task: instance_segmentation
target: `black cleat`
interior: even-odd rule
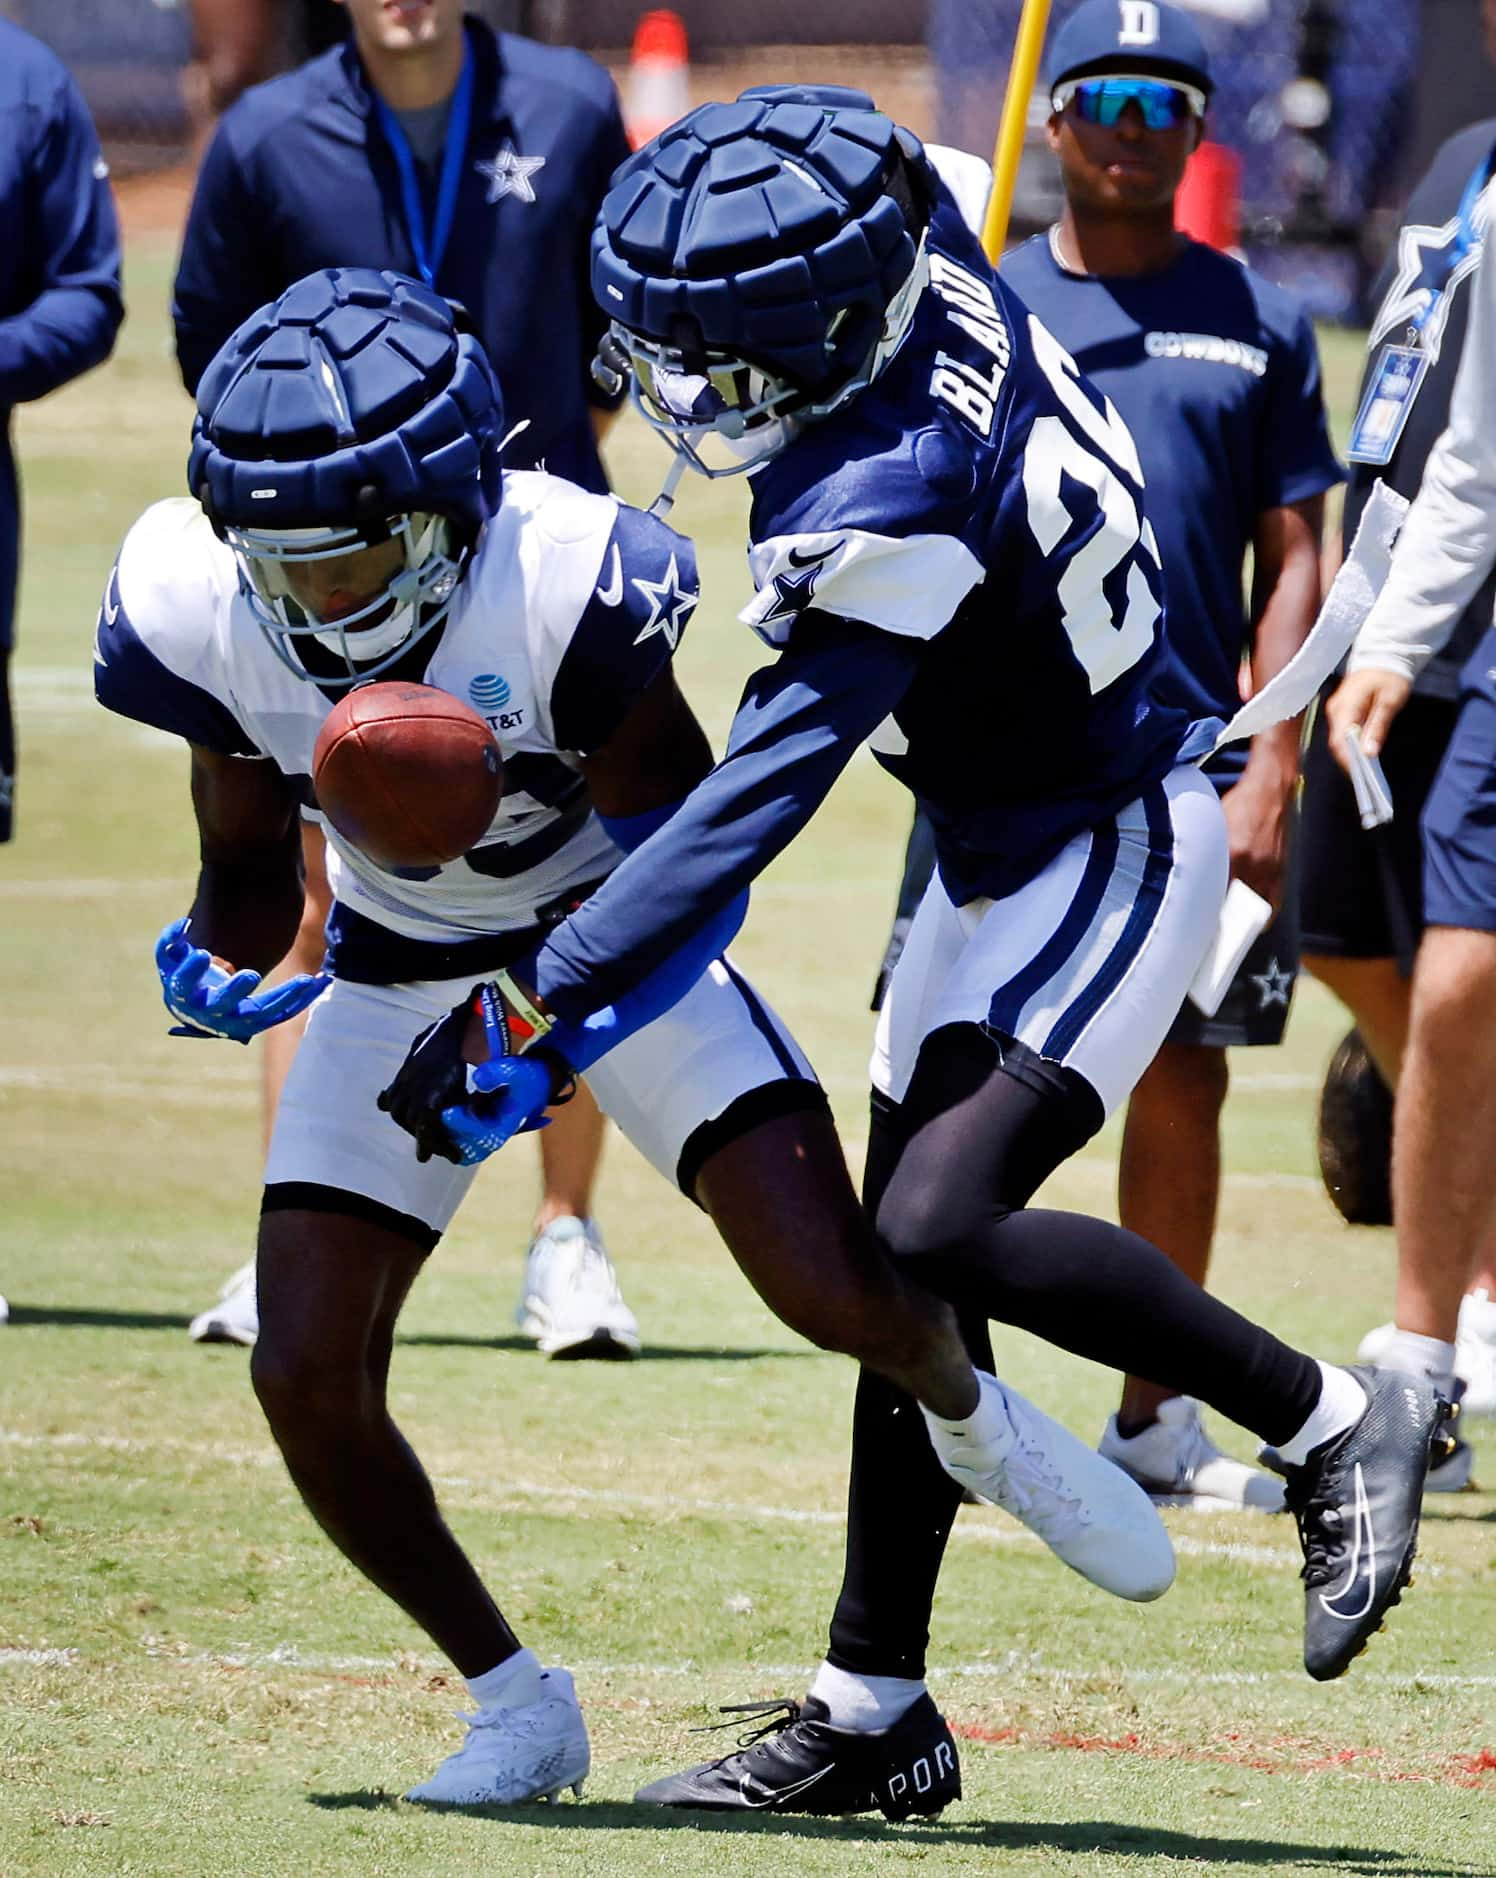
[[[1452,1452],[1453,1438],[1446,1430],[1450,1409],[1426,1380],[1397,1372],[1356,1367],[1351,1370],[1367,1394],[1368,1408],[1354,1427],[1321,1450],[1303,1467],[1287,1468],[1286,1504],[1297,1520],[1304,1556],[1305,1607],[1304,1666],[1319,1681],[1340,1677],[1378,1629],[1410,1579],[1416,1547],[1422,1495],[1429,1464]]]
[[[842,1815],[878,1811],[894,1822],[914,1815],[933,1816],[961,1796],[959,1764],[951,1732],[927,1694],[923,1694],[888,1730],[858,1733],[829,1726],[826,1706],[817,1699],[740,1706],[740,1714],[774,1717],[741,1738],[738,1752],[654,1782],[635,1793],[637,1804],[719,1811],[778,1811],[820,1815]]]

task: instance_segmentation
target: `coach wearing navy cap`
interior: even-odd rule
[[[1201,141],[1212,82],[1205,46],[1188,12],[1150,0],[1086,0],[1056,31],[1048,63],[1052,102],[1047,139],[1059,162],[1066,204],[1059,223],[1006,256],[1001,272],[1128,424],[1139,453],[1162,562],[1166,629],[1183,698],[1195,715],[1229,717],[1237,705],[1244,657],[1257,690],[1290,659],[1311,628],[1319,600],[1318,550],[1324,492],[1341,478],[1326,431],[1315,337],[1304,311],[1276,286],[1175,228],[1175,201],[1189,157]],[[1193,1278],[1205,1280],[1220,1189],[1219,1118],[1228,1082],[1226,1045],[1276,1044],[1282,1036],[1297,968],[1297,933],[1287,875],[1298,757],[1298,725],[1285,723],[1212,759],[1206,770],[1223,798],[1235,877],[1282,911],[1259,937],[1213,1016],[1188,1002],[1130,1100],[1121,1153],[1119,1208],[1122,1223],[1158,1244]],[[1141,1378],[1129,1378],[1101,1450],[1154,1492],[1198,1503],[1270,1508],[1280,1503],[1278,1484],[1214,1449],[1194,1405]],[[1253,552],[1250,605],[1243,607],[1243,565]]]
[[[1172,79],[1200,93],[1200,113],[1213,88],[1205,45],[1190,15],[1178,8],[1148,0],[1085,0],[1056,32],[1047,64],[1052,87],[1093,74],[1137,72]]]

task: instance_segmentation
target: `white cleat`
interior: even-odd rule
[[[1222,1453],[1206,1435],[1198,1403],[1187,1397],[1173,1397],[1160,1404],[1156,1421],[1130,1438],[1121,1437],[1115,1415],[1108,1419],[1098,1451],[1137,1481],[1156,1502],[1201,1511],[1258,1511],[1272,1514],[1284,1510],[1284,1482]]]
[[[936,1441],[936,1451],[949,1474],[981,1499],[1001,1507],[1038,1535],[1064,1563],[1099,1587],[1131,1601],[1150,1601],[1166,1593],[1175,1576],[1175,1559],[1169,1536],[1152,1501],[1133,1479],[1019,1394],[986,1373],[977,1372],[984,1400],[997,1396],[1002,1412],[996,1419],[1005,1432],[995,1441],[965,1449]]]
[[[1462,1400],[1463,1415],[1496,1416],[1496,1302],[1484,1288],[1468,1293],[1461,1302],[1455,1347],[1454,1374],[1467,1385]],[[1376,1326],[1364,1336],[1357,1350],[1357,1360],[1373,1366],[1383,1366],[1395,1332],[1395,1324],[1389,1322]]]
[[[10,1308],[7,1300],[0,1294],[0,1324],[7,1322],[10,1315]]]
[[[443,1762],[430,1779],[406,1793],[406,1800],[429,1805],[466,1806],[509,1806],[531,1801],[557,1801],[567,1787],[580,1799],[583,1782],[590,1770],[590,1748],[585,1723],[575,1695],[572,1676],[563,1668],[541,1671],[542,1695],[538,1701],[521,1707],[490,1707],[459,1717],[468,1728],[463,1744]]]
[[[595,1222],[565,1215],[553,1220],[533,1239],[528,1249],[522,1294],[515,1315],[520,1331],[535,1342],[542,1354],[559,1359],[629,1359],[640,1353],[640,1338],[636,1318],[621,1296],[617,1277]]]
[[[249,1347],[255,1344],[259,1331],[255,1269],[254,1261],[250,1261],[233,1274],[224,1284],[217,1304],[193,1318],[188,1328],[189,1339],[201,1343],[231,1343]]]

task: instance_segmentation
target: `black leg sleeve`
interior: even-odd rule
[[[1059,1347],[1194,1396],[1275,1445],[1292,1437],[1312,1410],[1321,1389],[1318,1365],[1196,1286],[1150,1243],[1103,1220],[1042,1209],[1023,1211],[1009,1191],[1012,1167],[1046,1159],[1067,1099],[1073,1113],[1088,1095],[1099,1123],[1099,1103],[1077,1076],[1078,1091],[1062,1089],[1069,1072],[1010,1053],[1002,1063],[998,1045],[973,1026],[958,1026],[926,1039],[903,1109],[906,1141],[876,1214],[877,1232],[896,1258],[913,1260],[913,1275],[964,1309],[1022,1327]]]
[[[830,1627],[829,1662],[862,1674],[923,1678],[935,1589],[948,1537],[961,1499],[961,1489],[936,1461],[917,1402],[875,1373],[861,1369],[855,1399],[844,1577]],[[901,1137],[896,1106],[874,1093],[863,1192],[865,1207],[874,1214],[897,1160]],[[992,1371],[993,1353],[986,1319],[961,1315],[962,1334],[976,1367]]]

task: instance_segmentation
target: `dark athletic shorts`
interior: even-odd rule
[[[1420,820],[1459,713],[1457,701],[1414,695],[1393,723],[1381,759],[1394,804],[1394,819],[1381,830],[1362,830],[1351,784],[1330,751],[1323,707],[1318,711],[1305,758],[1301,821],[1300,920],[1304,953],[1347,958],[1398,958],[1408,967],[1424,924],[1423,849]]]
[[[1422,823],[1424,851],[1423,890],[1425,923],[1496,932],[1496,630],[1490,630],[1464,667],[1459,713],[1448,747],[1424,808]]]

